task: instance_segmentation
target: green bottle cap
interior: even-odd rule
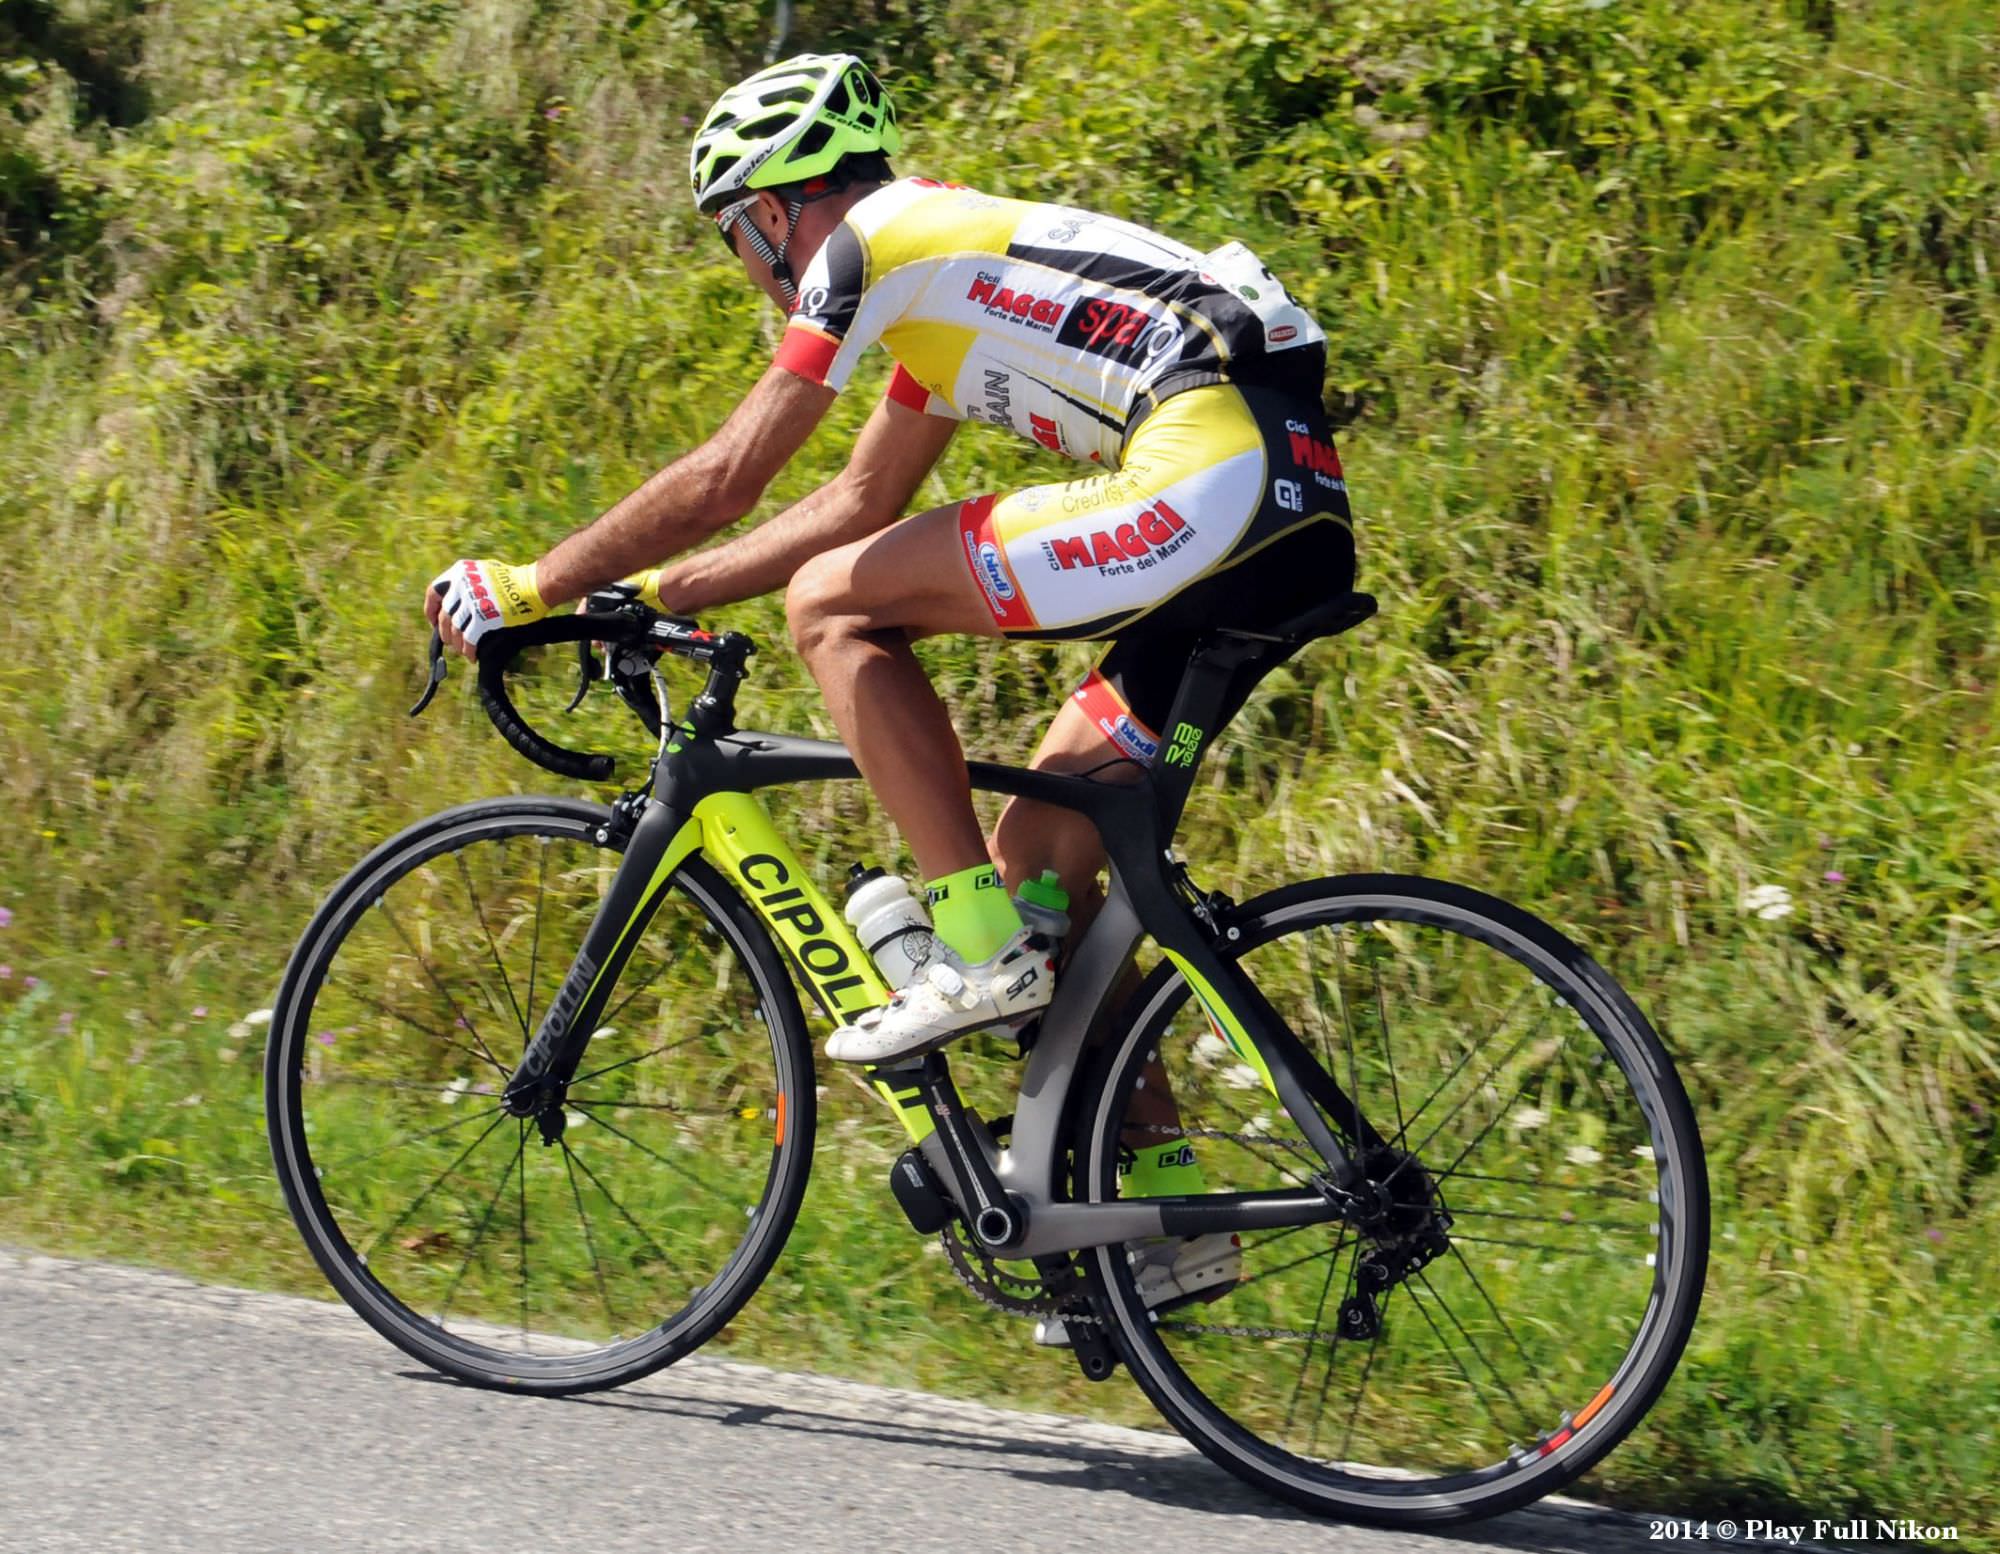
[[[1060,877],[1057,871],[1051,869],[1042,871],[1041,877],[1024,881],[1019,888],[1018,894],[1022,900],[1036,906],[1056,911],[1066,911],[1069,904],[1069,896],[1060,883]]]

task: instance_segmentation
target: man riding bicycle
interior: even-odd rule
[[[945,633],[1111,643],[1046,732],[1033,764],[1054,771],[1134,775],[1159,755],[1169,703],[1194,638],[1207,627],[1273,624],[1351,586],[1354,557],[1344,483],[1321,405],[1324,334],[1240,243],[1205,254],[1120,219],[892,174],[887,158],[901,146],[894,108],[874,75],[855,57],[802,55],[758,73],[721,96],[697,134],[691,158],[694,198],[751,278],[790,314],[774,363],[715,434],[530,566],[461,559],[426,591],[426,612],[450,645],[471,657],[486,630],[529,622],[616,579],[630,578],[648,603],[685,615],[785,588],[790,631],[866,781],[899,826],[927,882],[943,952],[884,1008],[834,1032],[829,1056],[870,1065],[906,1060],[970,1032],[1022,1019],[1048,1004],[1055,963],[1023,925],[1006,886],[1055,869],[1086,919],[1105,853],[1082,815],[1015,799],[988,840],[980,834],[959,737],[910,644]],[[869,346],[881,343],[898,365],[841,474],[729,543],[683,555],[747,513],[813,431]],[[1091,468],[1076,478],[902,515],[963,419],[991,421]]]

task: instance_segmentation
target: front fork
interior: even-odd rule
[[[562,1135],[565,1093],[615,986],[639,938],[669,886],[672,873],[700,841],[700,827],[666,803],[646,803],[628,795],[593,836],[601,845],[625,837],[624,857],[571,966],[501,1095],[504,1107],[511,1115],[535,1118],[547,1145]]]

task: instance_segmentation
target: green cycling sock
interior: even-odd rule
[[[1202,1194],[1206,1192],[1205,1180],[1191,1143],[1184,1140],[1153,1143],[1133,1150],[1134,1158],[1130,1171],[1122,1171],[1121,1195],[1127,1197],[1154,1197]]]
[[[1022,927],[1022,920],[995,867],[990,864],[965,869],[930,882],[927,887],[936,935],[967,964],[986,961]]]

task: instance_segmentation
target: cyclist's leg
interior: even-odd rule
[[[874,536],[824,552],[798,569],[787,592],[787,611],[794,642],[820,687],[835,724],[875,795],[901,830],[925,878],[937,879],[987,862],[987,851],[971,799],[963,751],[947,710],[911,650],[911,641],[945,633],[999,635],[999,628],[960,556],[956,504],[907,519]]]

